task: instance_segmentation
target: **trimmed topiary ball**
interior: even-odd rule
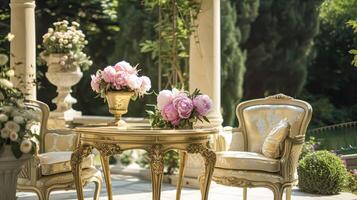
[[[298,171],[299,188],[304,192],[330,195],[340,193],[343,187],[346,175],[346,169],[339,157],[327,151],[317,151],[307,155],[299,162]]]

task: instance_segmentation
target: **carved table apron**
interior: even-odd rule
[[[122,153],[124,150],[135,149],[143,149],[147,151],[151,160],[150,163],[152,182],[152,196],[153,200],[160,200],[161,188],[164,168],[163,159],[165,152],[172,149],[176,149],[180,151],[180,163],[179,178],[177,184],[177,188],[176,199],[179,200],[181,192],[182,182],[185,164],[187,157],[187,153],[198,153],[203,156],[205,163],[205,171],[204,176],[201,176],[200,180],[202,200],[207,200],[212,176],[216,160],[216,156],[214,152],[210,150],[208,144],[211,135],[218,133],[218,129],[213,128],[178,130],[166,129],[157,129],[133,127],[126,129],[120,129],[116,127],[100,126],[93,126],[91,127],[83,127],[75,129],[79,139],[77,147],[73,153],[71,159],[72,171],[74,176],[78,199],[83,200],[83,186],[81,178],[81,163],[84,158],[91,154],[93,148],[97,149],[100,153],[101,161],[108,194],[108,199],[113,200],[109,164],[109,156]]]

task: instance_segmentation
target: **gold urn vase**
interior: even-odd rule
[[[109,123],[109,125],[118,126],[126,126],[126,122],[121,119],[122,115],[127,113],[128,111],[128,106],[131,98],[134,94],[134,92],[133,92],[112,91],[106,93],[106,99],[108,103],[109,111],[110,113],[114,115],[115,119],[113,122]]]

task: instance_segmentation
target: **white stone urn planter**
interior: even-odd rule
[[[11,145],[4,145],[0,151],[0,199],[3,200],[14,200],[16,199],[16,195],[17,177],[22,167],[32,156],[31,154],[23,154],[19,159],[15,158],[11,149]]]
[[[54,85],[57,87],[58,96],[51,101],[56,104],[57,107],[56,110],[51,112],[51,117],[64,117],[65,120],[72,120],[76,116],[80,116],[82,112],[76,111],[72,108],[73,104],[77,103],[77,100],[71,96],[71,91],[72,93],[71,87],[75,85],[79,82],[83,75],[79,67],[64,66],[60,64],[62,57],[67,54],[51,54],[48,56],[44,57],[48,67],[48,70],[46,74],[47,79]]]

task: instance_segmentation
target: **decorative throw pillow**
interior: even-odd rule
[[[277,126],[272,129],[265,139],[265,140],[262,147],[262,153],[267,157],[276,159],[277,158],[281,157],[280,147],[282,146],[285,139],[289,133],[290,127],[289,123],[285,120],[281,120],[277,125]]]

